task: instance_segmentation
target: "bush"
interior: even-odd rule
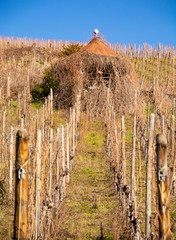
[[[45,97],[49,95],[51,87],[53,90],[53,92],[56,88],[56,83],[53,78],[52,75],[52,69],[49,69],[45,71],[45,75],[43,79],[43,81],[41,85],[42,90],[43,94],[43,97]]]
[[[73,43],[69,45],[65,45],[63,48],[63,49],[59,55],[60,56],[68,56],[74,53],[79,51],[83,46],[82,44],[77,43]]]
[[[34,101],[38,101],[41,100],[42,96],[43,90],[40,84],[36,84],[36,86],[35,84],[31,92],[32,97]]]
[[[45,72],[43,80],[44,81],[40,84],[35,84],[32,90],[31,89],[31,94],[34,101],[40,101],[44,100],[44,98],[48,96],[50,92],[51,87],[53,89],[53,93],[56,88],[56,83],[53,79],[52,74],[52,69],[47,69]]]

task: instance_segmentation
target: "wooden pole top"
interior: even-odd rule
[[[156,139],[156,145],[157,161],[158,175],[158,179],[159,181],[163,181],[167,176],[167,141],[166,137],[162,134],[157,134]]]
[[[165,147],[166,149],[167,145],[167,141],[166,137],[162,134],[157,134],[156,139],[156,146],[159,147],[157,146]]]
[[[21,138],[27,141],[28,139],[29,141],[29,136],[26,130],[25,129],[23,130],[18,130],[17,133],[17,138]]]

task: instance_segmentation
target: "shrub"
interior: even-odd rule
[[[82,44],[77,43],[73,43],[69,45],[65,45],[63,48],[63,49],[59,55],[60,56],[68,56],[74,53],[79,51],[83,46]]]
[[[43,97],[45,97],[49,95],[51,87],[53,90],[53,92],[56,88],[56,83],[53,78],[52,75],[52,69],[47,69],[45,72],[45,77],[44,75],[43,81],[41,85],[42,90],[43,94]]]
[[[35,84],[32,90],[31,89],[31,94],[34,101],[38,101],[41,100],[42,96],[43,90],[40,84],[36,84],[36,86]]]
[[[53,78],[52,75],[52,68],[46,70],[44,75],[43,82],[40,84],[35,84],[32,90],[31,89],[31,94],[34,101],[40,101],[44,100],[44,98],[48,96],[50,92],[51,87],[53,90],[53,92],[56,88],[56,83]]]

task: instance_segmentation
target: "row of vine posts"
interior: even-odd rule
[[[11,103],[11,129],[9,134],[5,131],[6,111],[4,111],[3,118],[3,129],[1,151],[1,163],[6,164],[7,151],[9,153],[9,199],[13,199],[13,192],[15,191],[14,239],[39,239],[37,238],[47,239],[50,234],[50,230],[54,227],[52,224],[52,218],[57,216],[60,203],[63,201],[70,178],[70,173],[77,143],[77,138],[79,131],[80,107],[80,94],[78,94],[76,103],[70,110],[69,122],[54,129],[53,128],[53,92],[51,88],[50,94],[43,105],[43,107],[38,110],[34,116],[31,116],[30,101],[20,109],[20,96],[18,100],[18,107],[17,111],[21,117],[19,123],[20,124],[13,128],[12,113],[12,100]],[[10,144],[6,144],[10,138]],[[11,150],[6,149],[7,145]],[[14,184],[14,175],[15,177],[15,187]],[[25,112],[26,110],[26,114],[21,114]],[[16,159],[14,156],[16,152]]]
[[[169,211],[170,199],[171,194],[175,194],[175,119],[174,115],[175,103],[175,98],[173,101],[171,121],[165,117],[167,115],[158,115],[157,106],[158,105],[154,105],[155,113],[149,113],[149,104],[148,107],[148,119],[144,122],[139,114],[137,114],[137,108],[139,112],[140,104],[138,105],[137,91],[135,89],[134,98],[133,127],[132,136],[132,148],[129,157],[131,158],[131,162],[128,166],[131,166],[131,172],[127,174],[127,162],[125,147],[125,135],[131,134],[125,130],[125,115],[121,116],[121,124],[117,120],[113,105],[113,99],[109,87],[107,90],[107,102],[106,125],[106,140],[107,154],[110,161],[111,171],[113,171],[115,187],[119,195],[119,199],[123,216],[126,216],[126,223],[131,230],[131,235],[132,239],[142,239],[141,228],[141,216],[139,208],[141,201],[145,201],[145,210],[143,219],[145,222],[145,239],[172,239],[170,215]],[[142,167],[142,163],[146,169],[146,178],[142,177]],[[145,187],[145,198],[142,194],[142,180],[144,181]],[[144,155],[144,163],[141,162],[141,155]],[[170,155],[170,159],[169,163],[167,162],[168,154]],[[144,116],[146,110],[142,105]],[[154,94],[155,104],[156,104],[156,97]],[[159,121],[160,127],[156,126]],[[136,142],[138,142],[138,146],[136,146]],[[138,158],[136,152],[138,150]],[[159,132],[157,128],[161,129]]]

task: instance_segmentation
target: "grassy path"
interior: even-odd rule
[[[56,232],[59,233],[55,235],[57,239],[82,239],[80,240],[89,239],[114,239],[113,234],[115,226],[114,215],[115,217],[116,203],[116,198],[113,185],[110,178],[108,163],[106,162],[105,151],[105,133],[103,124],[99,122],[94,122],[85,130],[85,126],[81,127],[84,131],[80,132],[80,138],[77,151],[77,156],[73,164],[73,168],[71,176],[71,180],[67,190],[67,195],[60,209],[60,216],[56,226]]]

